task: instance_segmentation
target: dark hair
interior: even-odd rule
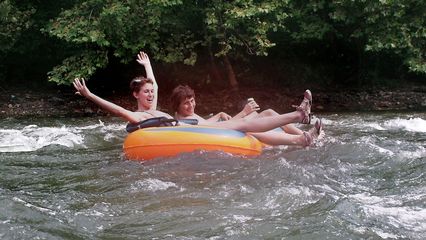
[[[139,92],[141,87],[145,85],[146,83],[150,83],[153,84],[153,80],[140,76],[135,78],[130,82],[130,88],[132,92],[136,92],[137,93]]]
[[[186,85],[185,86],[181,85],[179,85],[173,89],[170,99],[171,105],[173,112],[177,112],[177,111],[179,107],[180,103],[186,99],[195,97],[195,94],[193,89]]]

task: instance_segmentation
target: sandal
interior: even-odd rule
[[[303,146],[303,147],[307,147],[311,145],[313,143],[313,139],[310,133],[305,131],[304,130],[303,134],[305,138],[305,142]]]
[[[323,124],[321,119],[318,119],[315,123],[313,131],[313,133],[315,136],[315,138],[317,138],[321,135],[323,128]]]
[[[318,119],[315,123],[314,127],[307,131],[308,132],[304,131],[303,134],[305,138],[305,142],[304,146],[306,147],[312,145],[316,139],[320,136],[323,127],[322,120],[320,119]]]
[[[306,90],[304,93],[304,98],[300,105],[299,106],[293,105],[293,107],[295,107],[297,112],[298,111],[301,112],[303,117],[301,121],[301,123],[306,124],[310,124],[311,120],[312,112],[311,114],[312,99],[312,95],[310,90]]]

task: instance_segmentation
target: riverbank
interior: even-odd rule
[[[426,86],[410,86],[403,89],[372,88],[367,90],[312,89],[314,101],[313,112],[327,111],[399,111],[403,110],[426,111]],[[104,115],[109,115],[92,103],[74,93],[73,89],[70,87],[66,89],[49,89],[42,92],[29,91],[9,91],[3,90],[0,100],[0,117],[61,117],[74,117]],[[261,90],[257,88],[241,88],[239,93],[232,92],[225,90],[214,92],[197,91],[197,111],[203,115],[224,111],[234,115],[243,107],[245,99],[252,97],[258,102],[262,109],[272,108],[279,112],[287,112],[292,110],[291,105],[300,104],[303,89],[275,89]],[[135,109],[135,102],[128,93],[101,94],[101,96],[115,103],[128,109]],[[169,93],[161,93],[159,104],[162,110],[167,111]]]

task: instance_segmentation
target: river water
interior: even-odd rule
[[[149,163],[124,160],[122,152],[122,143],[126,135],[123,122],[115,118],[43,119],[0,119],[0,239],[293,239],[423,239],[426,235],[426,113],[405,113],[322,113],[326,135],[317,145],[308,149],[293,147],[277,147],[265,150],[261,156],[249,159],[218,152],[194,152],[167,159],[159,159]]]

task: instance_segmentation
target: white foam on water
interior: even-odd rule
[[[13,201],[17,203],[21,203],[22,204],[26,207],[39,211],[43,213],[46,213],[50,215],[55,216],[56,214],[56,212],[50,209],[42,207],[37,206],[33,204],[27,202],[17,197],[13,197]]]
[[[370,144],[370,146],[371,146],[375,149],[379,151],[381,153],[389,155],[387,156],[391,156],[395,155],[393,151],[392,153],[392,151],[381,147],[374,144]]]
[[[249,193],[247,194],[254,193],[255,191],[255,189],[251,188],[253,187],[243,185],[239,185],[240,190],[241,192],[246,194]]]
[[[242,223],[246,222],[253,219],[251,218],[253,217],[242,215],[233,215],[233,219],[240,223]]]
[[[82,135],[74,132],[72,128],[62,127],[39,127],[35,125],[30,125],[25,127],[21,130],[9,129],[0,129],[0,152],[23,152],[34,151],[50,145],[59,145],[71,148],[77,145],[82,145],[84,139]]]
[[[401,237],[394,234],[385,232],[384,230],[376,228],[372,228],[372,231],[376,233],[379,236],[384,239],[397,239]]]
[[[322,122],[322,125],[323,123],[326,127],[328,125],[332,125],[337,123],[339,122],[336,122],[330,119],[323,117],[320,118]],[[315,123],[317,118],[313,118],[311,121],[311,123]]]
[[[98,124],[94,124],[86,126],[79,127],[75,127],[76,130],[91,130],[102,127],[105,127],[105,125],[100,119]]]
[[[0,129],[0,152],[28,152],[35,151],[44,147],[52,145],[58,145],[70,148],[78,146],[84,147],[84,138],[88,131],[96,129],[101,133],[105,134],[104,139],[106,142],[120,137],[113,132],[123,131],[124,127],[123,124],[111,124],[105,125],[100,119],[98,124],[92,124],[87,126],[71,127],[64,126],[56,127],[42,127],[35,125],[28,125],[21,129]]]
[[[301,206],[311,204],[317,201],[319,196],[315,194],[316,193],[309,188],[304,186],[285,186],[278,189],[273,192],[267,194],[263,200],[263,205],[264,205],[262,209],[269,210],[278,210],[271,213],[271,216],[277,216],[281,214],[280,212],[282,201],[282,199],[288,199],[288,201],[291,201],[291,206],[288,207],[288,210],[296,209]]]
[[[390,233],[385,232],[383,229],[380,229],[376,227],[372,227],[356,226],[350,226],[351,229],[355,232],[361,234],[365,234],[370,231],[372,231],[382,238],[385,239],[396,239],[407,238],[404,236],[400,236]]]
[[[166,190],[170,188],[178,188],[178,187],[175,183],[171,182],[167,182],[156,179],[149,178],[147,179],[142,180],[135,182],[136,183],[132,184],[131,189],[133,191],[143,190],[154,191],[152,192]]]
[[[398,154],[398,156],[404,159],[410,159],[421,158],[425,158],[426,156],[426,148],[422,147],[424,146],[419,146],[418,149],[411,151],[400,151]]]
[[[389,156],[394,156],[395,154],[394,152],[390,150],[379,146],[374,143],[373,142],[373,137],[371,136],[363,136],[358,143],[364,143],[369,145],[372,149],[376,150],[380,153],[385,154]]]
[[[305,197],[303,198],[307,198],[312,196],[312,193],[310,189],[306,187],[302,186],[298,186],[300,187],[286,187],[286,189],[285,189],[289,195],[299,195]]]
[[[404,206],[400,200],[395,200],[396,196],[390,196],[384,197],[372,196],[363,192],[362,194],[356,194],[351,196],[351,198],[361,203],[361,207],[368,217],[382,217],[386,218],[386,222],[398,228],[403,227],[410,230],[418,232],[422,232],[426,231],[426,209],[418,207],[412,207]]]
[[[377,123],[368,123],[370,124],[366,124],[366,126],[372,128],[376,130],[381,130],[379,131],[387,130],[381,126]]]
[[[426,120],[417,117],[417,118],[404,119],[398,118],[390,120],[389,120],[384,123],[385,127],[392,129],[402,129],[406,131],[413,132],[426,132]]]
[[[363,209],[368,215],[384,216],[388,219],[391,224],[397,227],[403,226],[411,230],[418,231],[426,231],[426,209],[413,208],[405,207],[395,207],[373,206],[368,206]]]

